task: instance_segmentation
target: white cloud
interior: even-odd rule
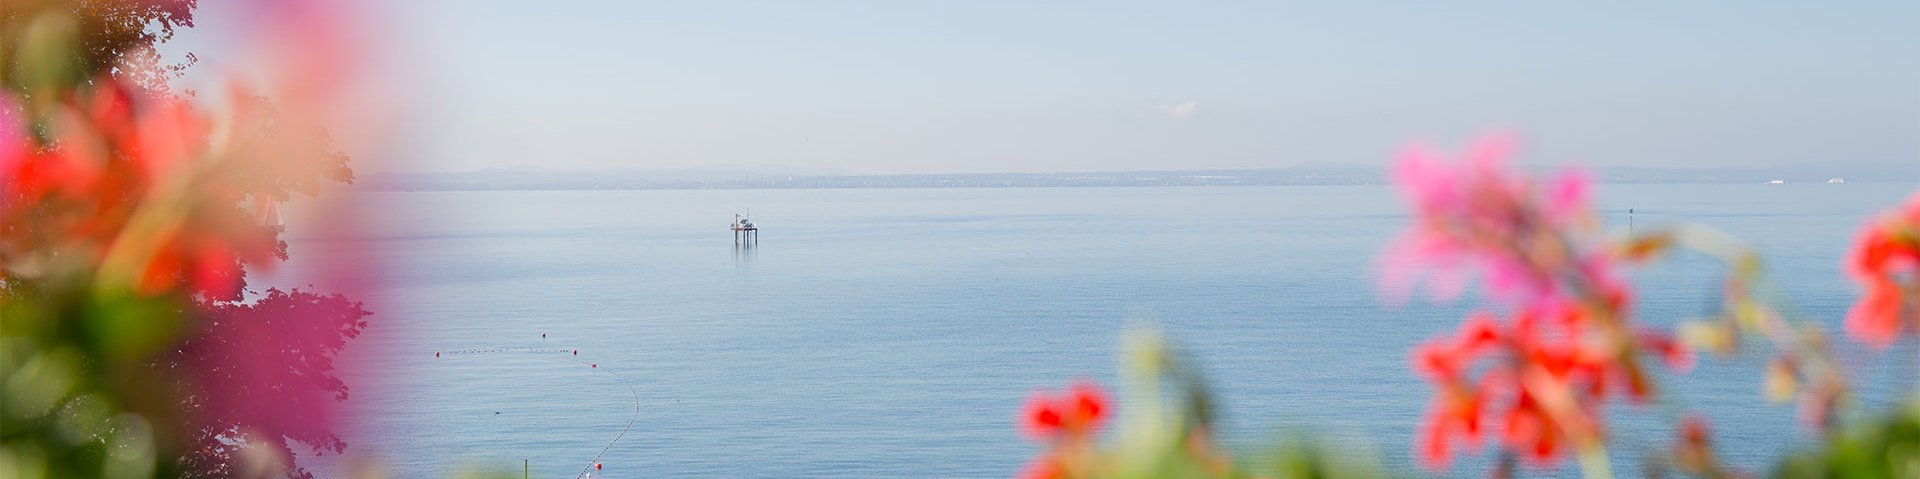
[[[1190,100],[1185,102],[1171,105],[1164,104],[1157,107],[1158,111],[1173,119],[1179,119],[1188,117],[1194,114],[1198,105],[1197,101]]]

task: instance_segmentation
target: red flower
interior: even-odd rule
[[[1743,477],[1738,474],[1732,474],[1720,465],[1712,452],[1711,441],[1711,432],[1705,419],[1697,415],[1689,414],[1681,420],[1678,437],[1671,454],[1680,471],[1700,477]]]
[[[1461,437],[1469,448],[1478,448],[1481,440],[1488,394],[1493,388],[1487,380],[1473,387],[1445,387],[1436,397],[1417,446],[1420,459],[1437,468],[1444,468],[1450,461],[1453,451],[1450,439],[1455,436]]]
[[[1685,447],[1704,448],[1707,446],[1709,432],[1705,420],[1698,416],[1689,415],[1682,420],[1682,442]]]
[[[1456,334],[1424,344],[1414,351],[1414,368],[1437,389],[1417,452],[1430,467],[1445,468],[1459,441],[1475,448],[1489,428],[1499,437],[1501,447],[1536,464],[1549,464],[1571,449],[1597,450],[1603,441],[1600,406],[1617,397],[1649,402],[1656,387],[1641,363],[1643,354],[1660,358],[1671,367],[1683,370],[1690,362],[1689,352],[1667,335],[1643,330],[1631,322],[1632,293],[1617,267],[1633,257],[1597,234],[1589,200],[1591,179],[1579,171],[1569,171],[1552,178],[1534,178],[1504,166],[1516,148],[1512,137],[1497,134],[1475,142],[1455,161],[1419,145],[1404,151],[1394,168],[1394,181],[1405,197],[1414,220],[1382,258],[1382,282],[1395,301],[1403,298],[1419,275],[1428,275],[1439,299],[1451,300],[1477,275],[1483,296],[1497,304],[1514,308],[1512,320],[1504,324],[1481,312],[1469,317]]]
[[[262,181],[280,177],[249,169],[268,160],[300,164],[320,162],[285,152],[247,152],[243,161],[213,144],[215,122],[180,98],[135,96],[112,78],[98,80],[89,90],[59,97],[42,127],[51,139],[41,139],[12,97],[0,93],[0,224],[29,224],[33,226],[0,231],[0,263],[59,256],[98,262],[110,285],[126,285],[145,295],[182,292],[203,300],[239,301],[246,268],[265,268],[285,255],[276,231],[239,206],[246,190],[265,197],[283,186]],[[237,121],[221,131],[235,142],[256,141],[270,132],[237,126],[255,124]]]
[[[1059,479],[1067,477],[1056,455],[1044,455],[1026,465],[1020,472],[1017,477],[1021,479]]]
[[[1562,302],[1524,309],[1505,324],[1482,312],[1471,315],[1454,336],[1433,339],[1414,350],[1414,369],[1435,384],[1437,390],[1415,452],[1432,469],[1445,469],[1459,445],[1475,450],[1489,428],[1498,435],[1501,446],[1536,464],[1551,464],[1572,445],[1585,441],[1597,441],[1601,433],[1599,407],[1611,397],[1622,396],[1645,402],[1652,395],[1648,376],[1627,351],[1657,355],[1676,368],[1685,367],[1689,354],[1669,337],[1648,332],[1626,336],[1630,343],[1615,349],[1589,344],[1602,336],[1592,329],[1586,311]]]
[[[1048,448],[1022,470],[1018,477],[1027,478],[1067,478],[1077,465],[1084,466],[1091,443],[1092,434],[1107,414],[1107,401],[1103,392],[1093,383],[1077,382],[1067,391],[1056,395],[1048,391],[1038,391],[1027,401],[1022,414],[1023,428],[1032,439],[1048,444]]]
[[[1056,396],[1045,391],[1036,392],[1028,401],[1024,408],[1023,421],[1024,428],[1029,436],[1037,440],[1086,438],[1104,418],[1107,407],[1107,401],[1103,392],[1090,382],[1078,382],[1066,393]]]
[[[1887,213],[1863,229],[1846,261],[1849,276],[1866,288],[1864,294],[1848,313],[1845,325],[1847,332],[1857,340],[1877,348],[1883,348],[1895,341],[1905,326],[1913,326],[1920,330],[1920,308],[1912,305],[1914,292],[1920,286],[1920,244],[1920,194],[1916,194],[1899,209]]]
[[[1563,437],[1567,432],[1560,422],[1553,419],[1532,394],[1519,394],[1513,407],[1508,410],[1503,420],[1502,442],[1511,450],[1521,453],[1524,457],[1537,464],[1551,464],[1560,452],[1564,441]]]

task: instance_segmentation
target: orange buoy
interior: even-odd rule
[[[542,332],[541,335],[542,339],[545,339],[546,337],[546,333]]]
[[[597,363],[590,363],[591,367],[593,368],[597,368]]]
[[[597,470],[601,470],[602,468],[602,464],[600,463],[596,463],[595,465],[595,469]]]
[[[435,353],[436,358],[437,358],[441,357],[441,353],[437,351]]]
[[[577,357],[577,349],[573,349],[575,350],[572,350],[572,355],[576,355]]]

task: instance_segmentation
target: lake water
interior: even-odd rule
[[[288,283],[320,265],[300,258],[384,254],[394,259],[383,289],[365,296],[377,316],[346,358],[364,366],[346,373],[362,424],[345,432],[351,460],[375,460],[404,478],[440,476],[465,466],[517,472],[524,459],[535,477],[573,477],[600,454],[605,477],[996,477],[1013,473],[1037,451],[1019,433],[1014,419],[1028,393],[1085,378],[1114,385],[1119,341],[1129,324],[1156,324],[1208,374],[1221,405],[1223,434],[1232,444],[1258,444],[1287,427],[1368,441],[1391,468],[1417,474],[1410,447],[1432,389],[1408,368],[1409,347],[1454,328],[1471,304],[1385,308],[1376,293],[1372,262],[1407,219],[1394,192],[1383,186],[1299,186],[1293,187],[444,192],[341,194],[385,213],[371,233],[348,237],[295,224],[289,235],[295,263],[263,281]],[[1629,207],[1639,228],[1680,220],[1712,225],[1758,244],[1797,307],[1835,330],[1855,291],[1838,270],[1840,259],[1863,216],[1900,202],[1916,185],[1857,183],[1842,185],[1604,185],[1601,201],[1609,226],[1625,227]],[[1754,471],[1807,437],[1790,407],[1763,401],[1757,355],[1738,362],[1705,357],[1684,379],[1664,378],[1674,399],[1656,406],[1613,406],[1617,471],[1672,437],[1660,424],[1684,410],[1708,411],[1727,456]],[[1710,310],[1723,268],[1704,256],[1686,255],[1636,275],[1642,322],[1667,326]],[[1913,382],[1913,345],[1872,355],[1845,343],[1872,400],[1882,402]],[[752,249],[735,248],[725,227],[733,213],[750,209],[764,236]],[[1468,459],[1449,473],[1475,476],[1487,463]],[[309,461],[324,471],[339,470],[338,457]],[[1575,475],[1573,466],[1535,474]]]

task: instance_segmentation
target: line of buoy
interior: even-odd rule
[[[474,348],[458,350],[440,351],[436,351],[436,354],[463,354],[486,353],[517,352],[542,353],[566,353],[570,352],[577,356],[577,349],[559,348],[523,347],[497,347],[493,348]]]
[[[630,431],[641,415],[640,400],[636,389],[629,383],[628,388],[634,400],[634,415],[620,433],[604,447],[602,451],[594,457],[592,461],[593,467],[592,471],[599,471],[602,465],[601,460],[614,444]],[[610,375],[624,379],[624,377],[610,368],[604,371]],[[576,479],[588,477],[590,471],[584,468]]]
[[[594,472],[602,470],[604,465],[601,460],[608,451],[631,430],[638,420],[641,413],[639,396],[636,388],[630,384],[625,384],[634,400],[634,413],[627,425],[594,456],[576,477],[576,479],[588,477]],[[441,358],[443,354],[471,354],[517,352],[544,353],[568,353],[576,358],[579,354],[578,348],[498,347],[494,348],[475,348],[435,352],[435,358]],[[621,382],[625,382],[624,377],[611,369],[599,370],[597,362],[589,361],[590,369],[597,371],[604,371],[610,375],[621,378]],[[546,333],[542,331],[541,336],[543,342],[546,338]]]

